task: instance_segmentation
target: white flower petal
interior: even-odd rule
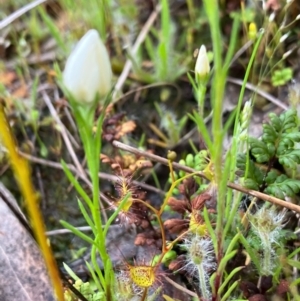
[[[105,47],[96,30],[92,29],[87,32],[78,43],[67,60],[63,76],[64,85],[72,94],[78,102],[90,103],[94,100],[97,92],[101,98],[109,92],[111,87],[112,73],[109,57]]]
[[[203,44],[200,48],[197,59],[195,67],[195,73],[200,77],[205,77],[209,74],[210,70],[210,66],[206,50],[206,48]]]

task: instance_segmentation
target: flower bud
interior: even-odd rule
[[[276,16],[276,13],[274,12],[272,12],[269,17],[269,22],[273,22]]]
[[[248,35],[249,39],[254,40],[256,38],[257,34],[257,27],[255,23],[253,22],[251,22],[249,26],[248,33]]]
[[[195,73],[197,78],[198,76],[199,80],[205,80],[209,74],[210,70],[210,66],[209,61],[206,50],[206,48],[203,44],[200,48],[197,59],[195,67]]]
[[[289,36],[290,34],[290,32],[287,33],[281,36],[281,39],[280,37],[279,43],[283,43]]]
[[[95,99],[97,94],[101,98],[107,95],[111,88],[112,72],[109,57],[107,51],[96,30],[90,30],[83,36],[74,49],[67,60],[64,72],[63,73],[63,81],[65,86],[72,95],[78,102],[85,103],[92,103]]]

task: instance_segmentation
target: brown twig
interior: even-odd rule
[[[49,0],[37,0],[28,4],[17,10],[4,19],[0,22],[0,30],[1,30],[7,26],[26,13],[37,6]]]
[[[63,170],[61,163],[56,162],[39,158],[19,151],[19,154],[23,157],[34,163],[40,164],[46,166],[48,166],[52,168]],[[161,195],[165,195],[165,192],[148,184],[137,181],[132,181],[133,184],[142,188],[146,190],[155,192],[156,193]],[[85,177],[82,177],[82,176],[79,171],[75,168],[75,166],[71,164],[67,164],[68,169],[73,172],[74,172],[76,176],[82,180],[91,188],[92,186],[91,182]],[[100,179],[107,180],[113,182],[117,182],[119,179],[119,177],[105,173],[101,172],[98,173]],[[107,198],[104,194],[100,192],[100,195],[102,199],[106,200]]]
[[[67,234],[72,234],[73,232],[71,230],[67,229],[57,229],[55,230],[47,231],[46,234],[48,237],[51,236]],[[89,226],[83,226],[79,227],[76,227],[76,229],[82,232],[91,232],[92,230],[93,229]]]
[[[279,99],[264,91],[257,86],[254,85],[250,83],[246,83],[246,85],[245,85],[247,89],[252,91],[263,97],[279,107],[285,110],[289,109],[288,108],[288,106],[283,103]],[[227,81],[234,84],[241,86],[243,85],[243,81],[239,79],[230,77],[227,77]]]
[[[132,56],[134,56],[142,43],[145,39],[152,25],[156,19],[160,11],[161,10],[160,5],[157,5],[155,9],[151,14],[147,21],[140,32],[132,48],[131,55]],[[120,76],[119,77],[114,89],[113,98],[114,99],[118,93],[122,88],[123,85],[127,78],[132,66],[132,63],[130,59],[127,59],[122,72]]]
[[[78,159],[76,155],[66,131],[65,127],[61,121],[49,97],[44,91],[43,94],[43,98],[52,116],[58,125],[63,139],[70,155],[78,171],[85,177],[86,177],[85,172]]]
[[[157,83],[154,83],[146,85],[144,85],[135,89],[132,89],[127,92],[119,97],[119,98],[113,100],[113,103],[116,103],[123,99],[124,99],[133,94],[135,94],[144,90],[151,89],[159,87],[163,87],[168,86],[172,87],[176,89],[177,95],[176,99],[173,101],[176,103],[181,95],[181,93],[177,85],[174,84],[169,82],[161,82]]]
[[[182,290],[180,291],[184,292],[193,297],[198,298],[197,294],[189,290],[178,284],[174,281],[168,277],[166,276],[164,276],[165,280],[171,284],[179,290]]]
[[[227,185],[230,188],[258,198],[286,208],[300,213],[300,206],[287,202],[275,197],[253,190],[248,189],[238,184],[228,182]],[[133,153],[137,155],[146,157],[152,160],[159,162],[164,165],[168,166],[168,160],[162,157],[155,155],[149,153],[135,148],[122,143],[118,141],[113,141],[112,144],[116,147],[123,150]],[[196,173],[201,177],[207,179],[203,172],[198,172],[192,168],[173,162],[172,164],[174,168],[190,173]]]
[[[60,132],[64,141],[70,155],[75,165],[78,172],[77,173],[77,177],[79,172],[80,175],[80,179],[81,178],[86,182],[88,182],[87,176],[85,171],[81,164],[80,163],[70,141],[69,137],[68,137],[66,129],[64,125],[61,121],[49,97],[44,91],[42,94],[45,102],[52,116],[59,126],[60,130]],[[105,210],[104,209],[102,202],[100,202],[101,209],[103,213],[104,218],[107,222],[107,215]],[[106,201],[106,197],[103,193],[102,195],[104,200]]]

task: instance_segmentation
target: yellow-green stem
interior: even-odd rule
[[[168,164],[170,171],[172,182],[173,184],[175,182],[175,178],[174,173],[172,162],[171,160],[168,160]]]
[[[156,216],[161,230],[162,242],[162,253],[163,255],[166,251],[166,239],[164,230],[163,223],[161,219],[161,216],[157,210],[152,206],[146,202],[142,200],[138,199],[135,200],[143,204],[149,208]],[[162,255],[162,258],[159,258],[158,263],[160,263],[163,257]]]
[[[158,213],[160,215],[162,214],[168,201],[171,196],[174,189],[179,183],[185,179],[186,179],[192,176],[199,174],[199,172],[195,172],[190,174],[189,174],[179,179],[172,183],[170,188],[166,196],[160,209]]]
[[[46,265],[58,299],[60,301],[64,301],[64,295],[58,270],[57,265],[49,245],[48,246],[43,220],[37,204],[37,198],[31,180],[30,168],[27,161],[18,154],[16,145],[4,112],[3,106],[1,104],[0,111],[0,135],[6,148],[7,148],[14,173],[15,177],[17,181],[23,196],[33,225],[33,230],[40,247],[45,260]]]
[[[206,83],[203,83],[199,81],[198,82],[196,93],[198,105],[198,111],[201,118],[205,117],[204,116],[204,106],[206,91],[207,90]]]

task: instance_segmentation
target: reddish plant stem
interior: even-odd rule
[[[215,295],[213,295],[212,300],[214,301],[218,301],[219,299],[218,292],[220,285],[222,281],[223,274],[223,270],[217,270],[214,285],[215,283],[214,291],[215,289]],[[220,263],[223,257],[223,240],[221,235],[218,235],[218,242],[217,240],[218,246],[218,252],[216,257],[217,261],[217,265],[219,268],[220,264]]]

